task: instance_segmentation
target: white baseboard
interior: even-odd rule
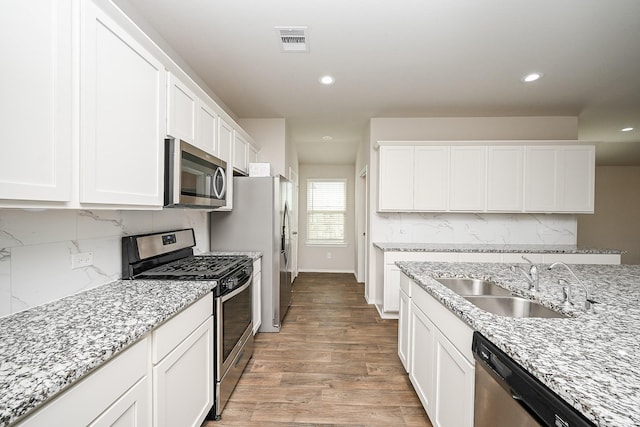
[[[298,272],[321,273],[342,273],[353,274],[355,277],[355,274],[354,270],[343,270],[323,269],[300,269],[299,267]]]
[[[396,319],[400,318],[398,313],[390,312],[385,313],[379,304],[375,304],[375,306],[379,314],[382,319]]]

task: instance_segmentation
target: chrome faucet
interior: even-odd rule
[[[521,267],[517,265],[511,265],[509,269],[513,272],[520,270],[527,280],[528,282],[528,290],[533,290],[538,293],[539,289],[539,274],[538,267],[530,260],[526,257],[522,255],[522,259],[526,261],[530,264],[529,270],[528,272]]]
[[[584,290],[585,294],[585,306],[584,304],[585,311],[590,311],[592,307],[592,302],[587,288],[568,265],[563,262],[555,262],[548,267],[548,271],[552,269],[559,265],[560,265],[566,268],[574,279],[577,284]],[[571,298],[571,283],[564,279],[559,279],[558,284],[562,287],[563,295],[563,303],[572,305],[574,304]]]

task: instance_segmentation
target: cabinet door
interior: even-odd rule
[[[162,188],[163,140],[165,136],[166,96],[166,74],[161,63],[149,53],[143,47],[91,1],[81,2],[83,10],[81,55],[82,59],[81,80],[81,115],[82,119],[80,149],[80,202],[129,205],[162,206],[163,200]]]
[[[557,211],[559,198],[559,181],[558,172],[560,168],[561,160],[561,153],[555,146],[527,146],[525,152],[525,182],[524,201],[525,211],[532,212],[552,212]]]
[[[521,212],[523,208],[523,181],[524,159],[524,147],[520,146],[488,146],[487,177],[487,211]]]
[[[145,377],[135,385],[94,421],[88,427],[146,427],[152,425],[150,413],[149,391],[150,387],[149,378]]]
[[[414,193],[413,198],[415,210],[434,211],[444,211],[448,209],[449,173],[449,147],[415,147],[414,154]]]
[[[198,120],[197,120],[199,131],[195,145],[207,152],[219,158],[219,150],[217,130],[217,115],[214,110],[205,103],[200,100],[198,107]]]
[[[249,160],[248,158],[249,163],[254,163],[258,162],[258,151],[251,145],[249,145]]]
[[[236,132],[233,147],[233,167],[237,170],[246,173],[248,170],[248,142],[241,136]]]
[[[410,322],[410,313],[411,301],[408,295],[400,288],[399,295],[399,308],[398,331],[398,354],[401,361],[407,372],[410,372],[409,357]]]
[[[379,176],[378,209],[381,211],[405,211],[413,209],[414,155],[414,148],[410,146],[381,146],[379,153]]]
[[[446,338],[443,334],[436,330],[435,337],[435,368],[436,372],[434,396],[435,408],[435,416],[429,415],[435,427],[473,427],[474,399],[475,374],[474,367]]]
[[[450,175],[449,210],[454,211],[484,211],[486,203],[486,147],[456,146],[450,147]]]
[[[253,262],[253,267],[252,298],[252,312],[253,332],[254,336],[257,332],[261,324],[261,297],[262,293],[261,284],[261,259],[258,259]]]
[[[401,273],[399,268],[394,264],[385,264],[384,283],[383,308],[383,312],[397,312],[399,308],[399,299],[400,281]]]
[[[410,330],[409,367],[410,365],[409,377],[420,400],[430,419],[434,420],[434,390],[435,376],[434,353],[434,343],[436,330],[433,324],[421,310],[412,303],[410,314]]]
[[[175,138],[180,139],[192,144],[196,145],[196,119],[198,112],[198,99],[191,89],[189,88],[174,75],[168,71],[167,84],[167,135]]]
[[[563,148],[563,156],[564,154],[562,173],[563,190],[562,199],[562,210],[566,212],[594,212],[594,191],[595,169],[595,146],[568,146]]]
[[[211,316],[159,363],[153,367],[153,396],[154,426],[161,427],[186,426],[200,426],[207,414],[213,405],[214,382],[213,331],[213,320]]]
[[[2,153],[0,157],[0,199],[55,201],[69,201],[71,197],[71,156],[72,103],[71,58],[72,41],[71,18],[71,0],[52,1],[48,0],[23,1],[19,0],[5,0],[0,3],[0,47],[4,57],[0,82],[0,116],[2,120]]]

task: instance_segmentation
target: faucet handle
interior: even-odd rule
[[[565,304],[569,305],[573,305],[572,301],[571,300],[571,290],[570,283],[564,279],[560,279],[559,278],[558,283],[561,287],[562,291],[562,303]]]

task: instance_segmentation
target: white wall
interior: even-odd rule
[[[628,166],[598,166],[596,170],[595,193],[595,207],[593,215],[578,215],[578,242],[579,246],[619,249],[627,251],[621,258],[622,264],[640,264],[640,225],[638,219],[640,215],[640,167]]]
[[[299,171],[299,242],[298,263],[299,271],[326,272],[355,272],[355,255],[354,251],[355,237],[355,212],[354,205],[355,201],[354,188],[355,171],[353,165],[314,165],[302,164]],[[306,244],[307,236],[307,221],[306,216],[307,190],[306,181],[314,178],[341,179],[347,179],[347,214],[345,228],[346,246],[310,246]],[[331,253],[331,258],[327,258],[327,253]]]
[[[377,213],[378,179],[378,151],[373,147],[377,141],[388,140],[418,141],[493,140],[578,139],[578,121],[576,117],[470,117],[466,118],[373,118],[370,125],[368,183],[370,189],[369,216],[368,274],[365,295],[369,303],[380,303],[382,295],[381,266],[377,266],[372,242],[407,242],[512,244],[576,244],[577,223],[575,215],[485,214],[421,214]]]
[[[285,119],[240,119],[239,124],[256,141],[262,145],[258,155],[259,161],[271,163],[273,171],[273,175],[280,175],[288,177],[288,168],[286,164],[286,126]]]
[[[35,211],[0,209],[0,316],[7,315],[101,285],[119,279],[121,275],[121,236],[186,228],[194,228],[196,235],[196,253],[208,252],[209,248],[208,216],[206,212],[191,210],[167,209],[163,211],[114,211],[62,210]],[[71,254],[93,252],[94,266],[71,270]]]

